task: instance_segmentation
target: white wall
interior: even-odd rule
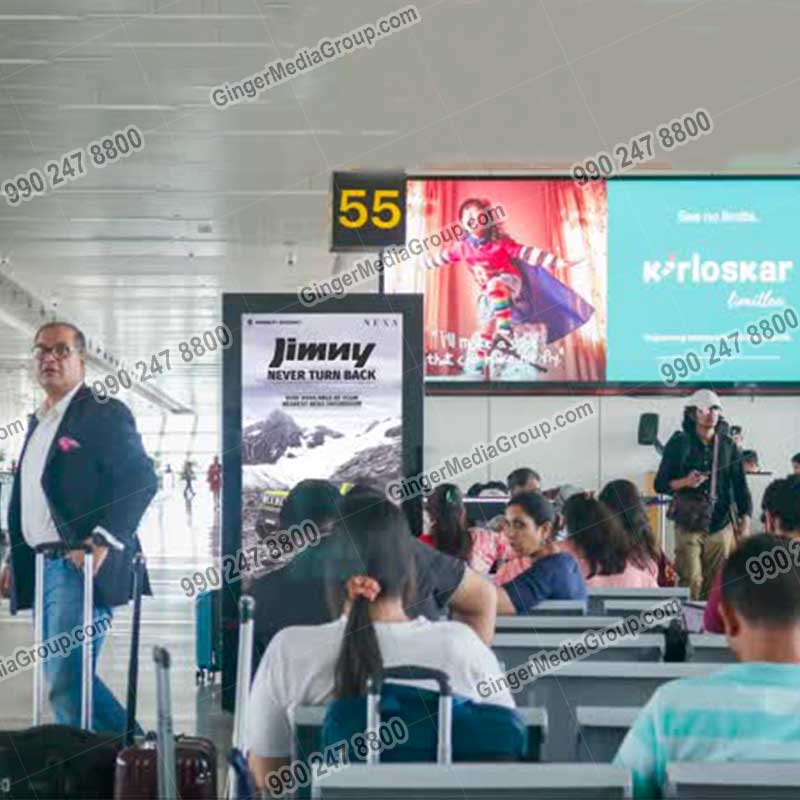
[[[645,411],[660,414],[659,437],[665,442],[680,423],[683,405],[680,398],[656,397],[473,397],[429,396],[425,404],[425,467],[430,468],[451,455],[471,453],[477,444],[553,416],[584,401],[590,401],[594,409],[593,416],[551,436],[547,442],[539,441],[462,476],[455,482],[465,488],[475,481],[503,480],[514,467],[529,466],[541,472],[546,487],[568,482],[595,489],[613,478],[627,477],[641,486],[646,472],[657,470],[659,459],[654,449],[637,445],[638,416]],[[762,468],[780,475],[789,472],[791,456],[800,450],[800,397],[722,397],[725,417],[734,424],[743,425],[746,447],[758,450]],[[753,477],[750,482],[755,501],[760,503],[760,496],[769,478]]]

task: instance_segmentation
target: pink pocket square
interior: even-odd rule
[[[63,436],[59,438],[57,443],[60,450],[66,453],[81,447],[80,443],[74,439],[67,436]]]

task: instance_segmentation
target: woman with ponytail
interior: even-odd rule
[[[414,543],[403,512],[384,498],[369,495],[343,499],[340,520],[330,539],[332,549],[326,559],[328,601],[341,617],[324,625],[287,627],[279,632],[272,640],[260,664],[251,689],[248,740],[250,766],[260,789],[265,787],[267,774],[288,762],[292,739],[291,710],[298,705],[321,705],[334,699],[365,696],[367,678],[380,668],[409,664],[443,670],[450,676],[453,693],[483,703],[476,686],[484,678],[501,672],[495,656],[468,625],[453,621],[433,622],[423,617],[414,618],[407,613],[407,599],[414,595]],[[513,708],[514,702],[508,690],[491,696],[491,703]]]
[[[515,557],[504,532],[472,527],[467,525],[467,516],[461,491],[454,483],[440,484],[429,497],[427,507],[430,523],[429,531],[421,536],[420,540],[442,552],[464,561],[474,570],[480,574],[488,574],[492,567]]]

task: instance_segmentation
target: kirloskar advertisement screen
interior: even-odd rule
[[[328,479],[340,486],[361,481],[382,485],[402,477],[402,431],[403,315],[399,313],[340,313],[318,314],[262,313],[242,315],[241,396],[242,548],[247,548],[277,529],[277,515],[287,491],[306,478]]]
[[[795,313],[800,307],[800,276],[797,271],[800,240],[795,232],[800,214],[800,180],[744,178],[740,179],[646,179],[609,181],[608,187],[609,211],[608,380],[613,381],[739,382],[761,384],[800,382],[800,330]]]
[[[571,177],[512,178],[434,177],[407,179],[406,245],[383,251],[386,290],[424,293],[426,381],[429,391],[588,390],[614,388],[648,391],[711,383],[722,389],[765,387],[791,390],[800,387],[800,283],[795,224],[800,215],[800,178],[661,178],[623,177],[580,184]]]

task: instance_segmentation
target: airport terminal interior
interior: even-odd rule
[[[434,798],[798,797],[800,782],[800,152],[798,124],[800,0],[311,0],[0,0],[0,797],[209,797]],[[136,731],[125,718],[133,649],[138,655]],[[135,605],[139,551],[149,576],[138,625]],[[104,634],[73,636],[90,613],[110,621]],[[430,670],[385,678],[378,670],[404,666]],[[433,668],[448,679],[454,703],[447,704]],[[69,643],[60,653],[46,650],[59,634]]]

